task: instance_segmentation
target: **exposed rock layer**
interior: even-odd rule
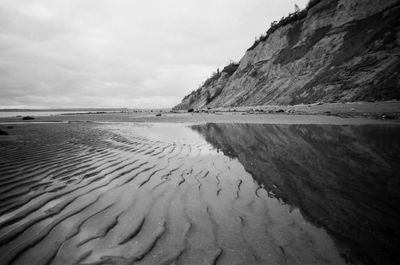
[[[400,83],[399,79],[400,65],[400,0],[395,0],[321,0],[306,11],[306,15],[278,28],[247,50],[234,72],[215,75],[204,83],[199,89],[186,96],[175,109],[215,107],[254,106],[272,104],[294,104],[322,102],[340,102],[400,99]]]

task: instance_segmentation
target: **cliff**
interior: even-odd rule
[[[222,71],[213,75],[197,90],[186,96],[174,109],[274,105],[281,105],[322,102],[343,102],[400,99],[400,0],[313,0],[305,10],[293,14],[277,23],[272,24],[270,29],[248,49],[238,64],[227,65],[230,71]]]

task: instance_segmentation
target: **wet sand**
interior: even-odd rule
[[[394,264],[397,260],[390,254],[397,249],[389,248],[381,242],[398,243],[383,233],[365,233],[360,228],[355,237],[341,238],[348,230],[338,231],[342,225],[332,226],[349,212],[340,212],[341,207],[353,212],[347,201],[359,193],[351,193],[351,189],[337,190],[337,185],[321,182],[310,183],[314,177],[307,180],[306,176],[319,176],[325,166],[329,171],[329,180],[345,171],[334,171],[334,165],[343,154],[337,142],[354,129],[350,126],[333,126],[342,130],[337,139],[329,133],[332,129],[317,131],[316,136],[307,131],[307,124],[294,131],[285,125],[261,125],[271,129],[240,126],[257,126],[241,124],[202,125],[131,123],[68,123],[36,124],[14,124],[9,136],[1,136],[0,149],[0,264],[345,264],[349,262],[371,264],[381,261]],[[384,215],[388,223],[378,224],[398,235],[399,229],[391,223],[398,221],[398,214],[388,211],[397,205],[390,204],[394,192],[399,186],[398,169],[392,159],[398,159],[399,145],[398,139],[389,145],[382,143],[374,148],[385,148],[384,154],[368,149],[364,141],[359,142],[352,138],[359,149],[340,162],[343,169],[362,170],[355,176],[371,178],[385,165],[387,169],[377,181],[387,181],[386,177],[391,176],[390,181],[383,183],[379,191],[385,192],[386,184],[389,190],[383,198],[378,195],[368,198],[382,203]],[[353,249],[349,241],[361,236],[361,242],[379,239],[377,246],[381,246],[379,258],[361,260],[360,255],[368,255],[368,248]],[[354,166],[358,159],[378,161],[367,170]],[[375,214],[370,208],[363,211],[355,211],[351,225],[365,217],[364,213]],[[325,145],[332,142],[331,152],[325,153],[315,147]],[[287,182],[298,175],[304,184],[295,186]],[[324,201],[324,194],[336,195],[343,193],[348,195]],[[397,135],[399,126],[394,125],[389,128],[390,135]],[[364,184],[360,186],[361,192],[376,192]],[[316,205],[312,195],[321,196],[321,204]],[[356,206],[363,207],[364,200],[358,200],[355,196]],[[289,153],[303,150],[301,158]],[[262,164],[264,152],[270,164]],[[304,162],[308,159],[315,161],[314,167]],[[330,207],[339,212],[329,216]],[[265,142],[265,132],[273,139]],[[303,172],[302,162],[311,172]],[[288,178],[280,178],[277,171]]]
[[[271,194],[292,207],[300,209],[306,219],[328,231],[341,250],[341,254],[349,264],[398,264],[400,260],[398,255],[400,248],[400,216],[399,211],[400,191],[400,151],[399,126],[366,125],[352,126],[316,125],[208,124],[203,126],[193,126],[208,142],[228,156],[238,160],[253,177],[260,184]]]
[[[319,114],[312,115],[296,114],[296,115],[281,113],[277,114],[259,113],[236,112],[208,113],[162,113],[162,116],[156,116],[156,114],[151,112],[146,112],[142,113],[129,113],[107,114],[91,114],[71,115],[37,116],[34,120],[28,121],[23,121],[22,118],[13,117],[9,118],[0,118],[0,125],[19,123],[23,124],[32,123],[79,122],[121,122],[160,123],[187,123],[185,124],[226,123],[267,124],[321,124],[344,125],[369,124],[400,124],[400,120],[385,120],[362,118],[330,116]]]
[[[100,122],[146,122],[193,123],[237,123],[272,124],[332,124],[341,125],[364,124],[400,124],[400,101],[392,100],[394,101],[376,102],[329,103],[320,104],[265,106],[237,107],[195,110],[198,113],[189,113],[185,111],[176,112],[164,110],[160,112],[159,110],[151,110],[133,111],[114,113],[107,112],[101,113],[70,113],[67,115],[35,116],[33,112],[30,116],[34,116],[35,120],[25,121],[20,117],[0,117],[0,124],[9,123],[58,122],[81,122],[85,121]],[[163,115],[157,116],[158,112]]]

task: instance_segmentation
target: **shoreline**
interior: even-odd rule
[[[162,116],[156,116],[153,114],[138,115],[132,114],[108,114],[86,115],[50,116],[41,116],[29,121],[22,120],[21,118],[0,118],[0,125],[8,125],[17,124],[21,125],[34,124],[78,123],[177,123],[194,124],[217,123],[266,124],[300,124],[353,125],[400,125],[400,120],[384,120],[355,117],[346,117],[332,116],[317,114],[285,114],[253,113],[228,112],[224,113],[162,113]]]
[[[400,124],[400,101],[391,101],[389,102],[366,102],[311,104],[307,105],[285,106],[269,106],[247,107],[227,108],[205,109],[199,109],[192,112],[182,111],[155,111],[151,110],[139,112],[109,113],[80,113],[64,115],[38,116],[34,116],[33,120],[22,120],[22,117],[0,117],[0,124],[18,124],[41,123],[68,122],[133,122],[166,123],[187,123],[192,124],[215,123],[237,123],[282,124],[330,124],[335,125],[368,124]]]

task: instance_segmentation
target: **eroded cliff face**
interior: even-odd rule
[[[222,74],[215,78],[187,96],[174,109],[216,107],[255,106],[273,104],[294,104],[324,102],[343,102],[400,99],[400,0],[322,0],[308,9],[305,17],[278,28],[264,40],[248,50],[240,61],[236,70],[230,74]]]

